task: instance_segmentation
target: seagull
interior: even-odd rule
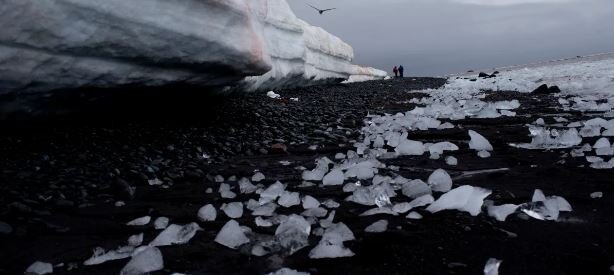
[[[319,12],[320,15],[321,13],[321,16],[324,12],[329,11],[337,9],[335,8],[326,9],[322,10],[317,8],[313,6],[308,4],[311,7]]]

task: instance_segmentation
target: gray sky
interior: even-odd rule
[[[394,65],[403,64],[408,75],[441,75],[475,69],[486,69],[507,65],[514,65],[596,53],[614,52],[614,0],[288,0],[296,15],[313,25],[322,27],[352,45],[355,51],[355,62],[390,71]],[[320,15],[306,4],[322,8],[337,7],[334,11]]]

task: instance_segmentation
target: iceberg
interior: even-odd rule
[[[301,86],[321,82],[359,81],[386,78],[387,72],[352,64],[354,53],[352,48],[337,37],[296,17],[285,0],[238,0],[228,1],[206,0],[189,0],[180,4],[163,0],[109,0],[102,2],[94,0],[66,0],[60,1],[11,0],[4,2],[0,14],[0,26],[13,26],[0,33],[0,72],[0,90],[12,93],[32,93],[88,87],[95,88],[110,88],[130,86],[164,86],[179,83],[209,88],[232,87],[248,90],[267,90],[292,86]]]

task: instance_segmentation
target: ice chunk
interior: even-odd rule
[[[259,182],[265,179],[265,178],[264,174],[260,172],[257,172],[252,176],[251,181],[254,182]]]
[[[254,192],[259,188],[253,184],[252,184],[250,180],[246,178],[242,178],[238,181],[240,192],[240,193],[245,194],[250,194]]]
[[[429,146],[428,149],[431,155],[436,154],[440,155],[444,153],[444,151],[455,151],[460,150],[458,146],[452,143],[448,142],[440,142]]]
[[[153,241],[149,243],[149,246],[164,246],[188,243],[195,235],[197,231],[202,230],[197,223],[191,223],[186,225],[181,226],[181,225],[172,224],[159,234]]]
[[[498,275],[499,273],[499,267],[502,262],[503,261],[494,258],[490,258],[487,262],[484,268],[484,275]]]
[[[53,265],[49,263],[44,262],[36,261],[27,268],[25,272],[27,274],[38,275],[49,274],[53,273]]]
[[[262,192],[261,191],[260,195],[259,203],[262,205],[271,202],[275,200],[280,196],[282,195],[285,190],[285,186],[281,182],[277,181]]]
[[[601,192],[594,192],[590,194],[590,197],[594,199],[602,198],[603,197],[603,193]]]
[[[231,190],[231,186],[228,184],[222,183],[219,188],[218,190],[222,198],[225,198],[232,199],[236,197],[236,193],[232,192]]]
[[[217,216],[217,212],[215,208],[212,204],[207,204],[199,209],[197,215],[199,220],[204,222],[211,221],[215,221]]]
[[[260,227],[270,227],[274,224],[269,220],[263,219],[263,218],[259,216],[255,218],[255,224]]]
[[[303,171],[302,176],[303,180],[308,181],[321,181],[329,170],[329,169],[328,165],[333,162],[328,158],[324,157],[325,158],[318,159],[316,162],[316,167],[312,170],[308,171],[310,170]]]
[[[307,209],[301,213],[302,216],[309,217],[317,217],[319,218],[324,217],[326,216],[328,211],[326,209],[319,207],[315,207],[317,208],[311,208]]]
[[[487,204],[486,202],[488,215],[494,218],[499,221],[505,221],[507,217],[511,214],[515,213],[516,211],[519,207],[519,205],[511,204],[506,204],[497,206],[492,203],[493,202],[488,202]]]
[[[469,148],[478,151],[493,151],[494,149],[488,140],[478,133],[472,130],[469,130],[469,134],[471,139],[469,143]]]
[[[387,220],[380,220],[376,222],[375,222],[367,227],[365,228],[365,232],[372,233],[378,233],[385,232],[387,229],[389,224]]]
[[[333,157],[337,160],[342,160],[346,158],[346,155],[342,153],[338,153]]]
[[[255,216],[272,216],[275,211],[277,207],[278,206],[274,203],[269,203],[258,207],[253,210],[252,215]]]
[[[413,199],[419,197],[423,195],[430,194],[432,193],[431,189],[426,183],[421,180],[413,180],[409,182],[404,184],[403,183],[402,191],[403,195]]]
[[[328,185],[342,185],[344,181],[344,174],[342,170],[340,169],[332,169],[323,179],[323,185],[327,186]]]
[[[162,270],[164,267],[163,259],[161,251],[155,247],[146,247],[141,251],[133,256],[132,258],[120,272],[120,275],[139,275],[146,274],[160,270]]]
[[[165,229],[168,225],[170,220],[166,217],[158,217],[154,222],[154,228],[157,230]]]
[[[611,144],[608,138],[600,138],[594,145],[593,147],[594,149],[609,148],[611,147]]]
[[[484,198],[490,195],[492,191],[482,188],[465,185],[454,189],[444,194],[436,201],[427,207],[426,210],[433,213],[448,209],[453,209],[470,213],[472,216],[476,216],[480,213]]]
[[[321,204],[330,209],[335,208],[337,208],[341,205],[335,201],[331,199],[328,199],[323,202]]]
[[[536,219],[543,220],[558,220],[560,212],[567,212],[572,211],[571,205],[562,197],[556,196],[552,196],[546,197],[540,189],[536,189],[533,196],[531,204],[522,205],[521,209],[524,213]]]
[[[266,274],[269,275],[310,275],[310,273],[306,272],[299,272],[299,271],[287,268],[283,268],[271,273]]]
[[[234,220],[229,220],[222,228],[218,233],[214,241],[229,248],[234,249],[242,245],[250,242],[240,225]]]
[[[485,151],[479,151],[477,155],[481,158],[489,158],[491,155],[491,153],[487,151],[483,150]]]
[[[145,216],[133,220],[127,223],[126,224],[126,225],[131,226],[143,226],[149,224],[151,220],[151,217],[149,216]]]
[[[151,186],[159,186],[163,184],[163,181],[162,181],[157,178],[156,178],[152,180],[148,180],[148,184]]]
[[[138,234],[136,234],[129,237],[128,242],[129,245],[135,247],[137,247],[141,245],[143,241],[144,234],[142,233]]]
[[[405,213],[412,209],[411,204],[407,202],[402,202],[404,203],[398,203],[394,205],[392,209],[394,212],[401,213]]]
[[[266,95],[270,98],[274,99],[278,99],[282,96],[281,95],[276,93],[273,91],[268,91]]]
[[[377,205],[379,207],[389,207],[391,206],[391,202],[389,197],[385,192],[380,194],[375,198],[375,205]]]
[[[437,192],[446,192],[450,190],[451,190],[452,184],[452,180],[448,173],[445,170],[441,169],[437,169],[429,176],[428,181],[431,190]]]
[[[428,194],[424,195],[423,195],[413,200],[409,203],[409,205],[411,208],[411,209],[428,205],[434,202],[434,199],[432,195]]]
[[[292,192],[284,191],[278,201],[279,205],[287,208],[293,206],[298,205],[301,203],[300,198],[300,194],[297,192]]]
[[[366,211],[359,215],[362,216],[368,216],[382,214],[387,214],[391,215],[396,216],[399,214],[390,207],[379,207],[377,208],[373,208]]]
[[[414,211],[410,212],[406,217],[406,218],[411,219],[422,219],[423,217],[422,215]]]
[[[128,258],[131,257],[134,252],[135,248],[132,246],[124,246],[117,249],[106,252],[103,248],[97,247],[94,250],[94,254],[87,260],[83,264],[87,266],[100,264],[109,261]]]
[[[302,205],[304,209],[306,209],[317,208],[320,204],[320,202],[312,196],[307,195],[302,198]]]
[[[458,164],[458,160],[455,157],[451,156],[447,156],[445,160],[447,165],[454,166],[455,166]]]
[[[395,149],[395,153],[396,152],[400,155],[412,155],[416,156],[423,155],[425,151],[425,147],[423,143],[418,141],[403,139]]]
[[[350,249],[344,247],[342,243],[330,243],[332,242],[322,240],[317,246],[310,251],[309,257],[313,259],[330,258],[351,257],[355,255]]]
[[[308,245],[308,238],[310,234],[311,230],[311,224],[302,217],[298,215],[292,214],[283,222],[278,226],[275,232],[275,238],[279,241],[280,245],[289,251],[289,254],[293,254],[295,252]]]
[[[232,202],[227,204],[223,204],[220,208],[225,214],[227,216],[232,219],[236,219],[241,217],[243,214],[243,203],[239,202]]]

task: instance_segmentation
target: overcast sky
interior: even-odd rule
[[[505,65],[514,65],[603,52],[614,52],[614,0],[288,0],[295,13],[310,24],[322,27],[352,45],[355,51],[355,62],[390,71],[394,65],[403,64],[410,75],[439,75],[465,71],[471,69],[487,69]],[[321,16],[306,4],[308,3],[320,8],[339,8]]]

